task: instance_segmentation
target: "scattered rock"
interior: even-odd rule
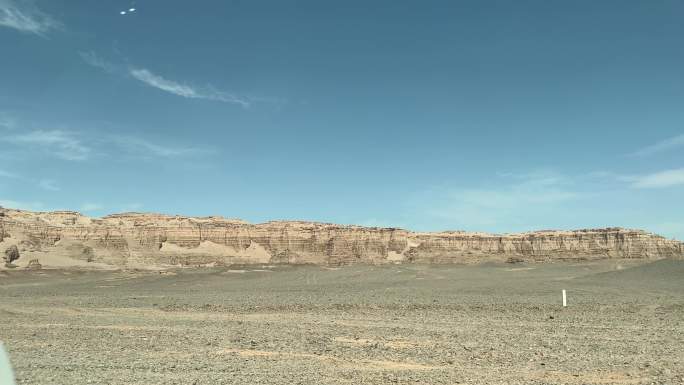
[[[516,257],[512,256],[507,259],[506,262],[507,263],[513,264],[525,262],[523,261],[525,260],[519,257]]]
[[[38,259],[31,259],[26,267],[26,269],[31,270],[38,270],[42,269],[42,265],[40,264]]]

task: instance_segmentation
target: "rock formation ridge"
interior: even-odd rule
[[[127,213],[91,218],[72,211],[36,212],[0,208],[0,252],[12,245],[19,246],[23,260],[39,259],[44,265],[108,266],[134,268],[180,266],[201,266],[260,263],[343,265],[358,263],[474,263],[486,261],[545,261],[575,259],[632,258],[684,258],[684,244],[645,231],[615,228],[533,232],[501,235],[465,232],[418,233],[396,228],[365,227],[294,221],[276,221],[259,224],[251,224],[241,220],[212,217],[197,218],[156,214]]]

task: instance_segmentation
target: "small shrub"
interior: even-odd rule
[[[89,246],[85,246],[83,249],[82,254],[85,258],[87,262],[93,262],[95,257],[93,248]]]
[[[11,246],[5,250],[5,254],[4,258],[5,262],[5,265],[9,266],[12,265],[12,262],[20,258],[20,254],[18,249],[16,245]]]

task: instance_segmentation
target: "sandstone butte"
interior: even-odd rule
[[[11,245],[17,245],[22,253],[17,265],[22,266],[37,258],[45,267],[76,266],[99,268],[161,268],[179,266],[215,266],[235,264],[315,264],[335,266],[361,263],[370,264],[398,263],[468,263],[517,261],[540,262],[563,260],[587,260],[613,258],[684,258],[684,243],[643,231],[618,228],[590,229],[566,231],[541,231],[501,235],[457,231],[432,233],[411,232],[403,229],[353,226],[295,221],[275,221],[258,224],[251,224],[241,220],[218,217],[190,217],[143,213],[125,213],[93,218],[69,211],[34,212],[0,208],[0,254]]]

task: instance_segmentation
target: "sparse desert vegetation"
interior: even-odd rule
[[[10,245],[5,251],[4,256],[5,266],[8,267],[14,267],[13,262],[19,259],[20,257],[20,253],[16,245]]]

